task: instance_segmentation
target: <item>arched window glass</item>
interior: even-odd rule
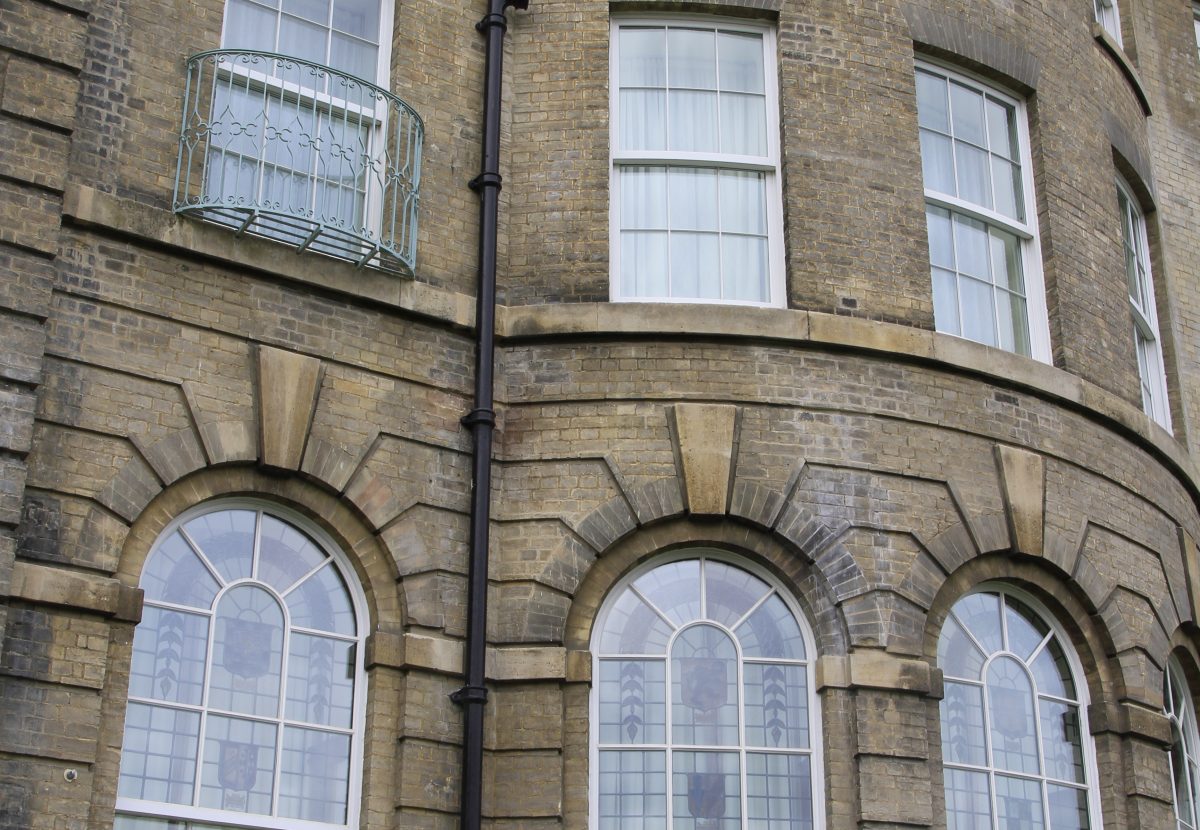
[[[811,639],[791,601],[769,579],[714,557],[709,551],[694,551],[689,558],[662,563],[634,574],[609,596],[598,620],[592,648],[595,659],[592,720],[592,826],[604,830],[646,830],[671,827],[681,830],[805,830],[819,826],[822,814],[816,704],[812,691]]]
[[[1181,667],[1175,659],[1170,658],[1164,680],[1164,713],[1171,722],[1172,739],[1170,757],[1176,824],[1177,830],[1194,830],[1200,826],[1200,808],[1197,803],[1197,798],[1200,793],[1200,762],[1195,711]]]
[[[265,506],[238,504],[188,514],[164,532],[145,563],[140,584],[145,594],[142,620],[135,630],[118,791],[116,830],[224,826],[291,828],[302,822],[333,828],[357,826],[364,688],[361,601],[335,547],[295,519]]]
[[[953,606],[938,642],[938,662],[944,673],[945,691],[940,710],[948,830],[1008,830],[1085,830],[1095,824],[1094,763],[1086,720],[1086,706],[1073,653],[1065,640],[1031,602],[998,587],[965,596]]]

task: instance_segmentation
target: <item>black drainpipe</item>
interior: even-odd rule
[[[492,439],[495,422],[494,389],[495,314],[498,207],[501,179],[499,167],[503,36],[506,30],[505,10],[510,6],[526,10],[529,0],[488,0],[488,13],[475,27],[487,37],[482,170],[469,186],[481,195],[479,239],[479,274],[476,317],[476,353],[474,407],[462,420],[473,434],[473,471],[464,676],[465,685],[451,696],[453,700],[463,706],[464,716],[460,819],[460,830],[480,830],[482,813],[483,718],[488,695],[485,683],[485,672]]]

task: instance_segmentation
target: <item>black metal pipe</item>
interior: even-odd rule
[[[499,168],[503,37],[507,26],[505,10],[510,6],[526,10],[529,0],[488,0],[488,13],[475,27],[487,37],[485,73],[484,125],[481,172],[469,185],[480,194],[479,261],[476,319],[476,351],[474,407],[462,422],[472,430],[473,447],[470,548],[469,552],[464,684],[451,698],[463,707],[463,744],[460,813],[460,830],[480,830],[482,819],[483,719],[488,696],[485,679],[492,440],[495,422],[494,387],[495,313],[499,192],[502,186]]]

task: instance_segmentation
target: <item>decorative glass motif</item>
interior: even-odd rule
[[[160,827],[156,814],[177,822],[214,818],[214,811],[273,818],[296,818],[346,828],[352,811],[351,771],[358,718],[355,703],[361,695],[362,652],[355,604],[340,566],[320,543],[293,524],[261,510],[215,509],[180,524],[158,542],[144,566],[145,610],[135,635],[119,786],[117,830]]]
[[[1085,706],[1077,696],[1065,644],[1042,617],[1026,603],[1004,591],[994,590],[967,595],[955,604],[941,631],[937,656],[945,678],[945,694],[940,708],[947,818],[949,830],[1005,830],[1010,827],[1088,830],[1090,789],[1085,762]]]
[[[600,828],[686,828],[690,830],[809,830],[814,827],[813,748],[810,739],[811,669],[805,635],[791,606],[769,583],[742,569],[703,554],[662,564],[638,576],[607,603],[596,632],[596,741],[599,790],[594,804],[594,824]]]

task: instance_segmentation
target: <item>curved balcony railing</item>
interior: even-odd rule
[[[193,55],[188,61],[174,200],[175,211],[293,246],[395,273],[411,275],[415,266],[423,122],[404,101],[375,85],[332,68],[277,54],[239,50],[216,50]]]

